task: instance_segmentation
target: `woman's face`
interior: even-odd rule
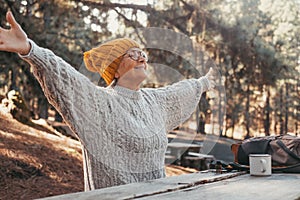
[[[128,51],[124,56],[117,71],[114,78],[118,78],[126,76],[134,81],[142,80],[143,81],[147,76],[146,72],[147,66],[148,57],[147,57],[146,53],[141,50],[137,48],[132,48],[128,50]]]

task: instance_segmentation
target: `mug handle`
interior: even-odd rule
[[[264,172],[262,173],[266,172],[266,160],[264,159],[260,159],[261,167],[261,172]]]

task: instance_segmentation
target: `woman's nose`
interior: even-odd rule
[[[146,59],[142,56],[139,56],[139,60],[138,61],[142,63],[146,63]]]

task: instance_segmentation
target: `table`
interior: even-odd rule
[[[200,152],[201,147],[202,149],[202,144],[196,144],[181,142],[169,142],[167,146],[167,151],[170,150],[170,155],[175,157],[174,158],[173,160],[170,160],[170,162],[178,165],[182,165],[184,157],[187,156],[190,151],[196,152]],[[168,162],[167,164],[169,164]]]
[[[112,187],[87,192],[83,192],[57,196],[43,199],[46,200],[65,200],[69,199],[84,200],[92,199],[103,200],[107,199],[114,200],[135,199],[152,200],[163,199],[180,200],[184,199],[193,200],[205,199],[214,200],[226,199],[237,200],[264,200],[266,199],[271,200],[275,199],[296,200],[300,199],[300,191],[299,187],[300,179],[300,174],[273,174],[267,177],[255,177],[244,173],[246,172],[235,172],[218,174],[209,170],[195,173],[169,177],[155,180]]]

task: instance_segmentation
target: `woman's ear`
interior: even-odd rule
[[[124,60],[122,59],[117,69],[114,77],[117,79],[120,78],[121,74],[120,76],[120,68],[121,70],[124,65]],[[122,74],[122,69],[121,72]]]
[[[120,76],[119,72],[117,71],[114,76],[117,80]]]

